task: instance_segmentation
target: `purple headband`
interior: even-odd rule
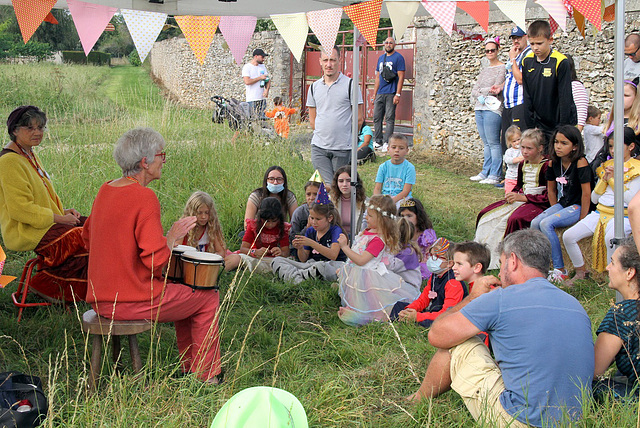
[[[9,135],[12,135],[12,132],[17,128],[17,124],[25,113],[31,110],[39,111],[39,107],[29,105],[27,106],[21,106],[12,111],[9,116],[7,120],[7,126]]]
[[[636,84],[632,81],[628,80],[624,80],[624,83],[627,83],[633,86],[637,89],[637,84]]]

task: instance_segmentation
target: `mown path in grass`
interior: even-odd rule
[[[433,351],[426,339],[427,330],[411,325],[372,324],[358,329],[345,326],[335,315],[340,302],[335,290],[322,281],[308,281],[298,285],[285,284],[268,275],[227,274],[221,276],[221,342],[226,383],[219,387],[208,387],[191,378],[177,378],[175,334],[171,325],[162,323],[153,333],[140,334],[141,351],[146,364],[143,376],[134,377],[128,369],[122,376],[113,374],[109,359],[105,357],[100,393],[91,397],[86,394],[89,341],[81,332],[79,318],[88,306],[82,303],[69,312],[60,307],[29,309],[18,326],[9,293],[15,290],[15,283],[0,292],[0,369],[18,369],[43,377],[52,404],[48,424],[70,426],[208,426],[221,405],[236,392],[248,386],[274,385],[294,393],[306,409],[311,426],[346,427],[468,426],[473,423],[460,398],[451,393],[416,407],[408,405],[402,398],[415,390]],[[144,69],[131,67],[102,68],[71,66],[0,66],[0,88],[8,95],[0,101],[0,113],[4,118],[17,104],[39,104],[50,116],[49,132],[39,151],[46,169],[53,174],[54,184],[65,205],[88,214],[99,185],[120,175],[111,155],[116,138],[132,126],[150,126],[160,131],[167,141],[167,159],[162,178],[151,185],[162,205],[162,222],[166,229],[180,216],[185,202],[193,190],[205,190],[214,197],[229,247],[236,249],[248,193],[261,184],[263,173],[269,165],[280,164],[286,169],[291,188],[303,202],[303,186],[312,173],[312,165],[299,157],[300,147],[286,142],[266,142],[246,136],[231,145],[229,127],[210,123],[210,111],[182,108],[164,99]],[[472,183],[466,177],[416,161],[418,176],[415,195],[423,200],[439,234],[455,241],[472,238],[477,211],[500,197],[501,190]],[[633,404],[587,408],[583,426],[625,426],[635,422]],[[587,310],[595,327],[602,318],[613,295],[590,280],[571,290]],[[29,254],[8,253],[7,273],[17,275]],[[360,168],[369,195],[378,166],[386,157]]]

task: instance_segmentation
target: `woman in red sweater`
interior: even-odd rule
[[[149,128],[138,128],[129,131],[120,138],[114,151],[114,158],[123,171],[123,177],[108,182],[102,185],[94,201],[91,214],[83,227],[83,238],[90,253],[89,259],[87,300],[99,315],[118,320],[133,320],[146,319],[158,322],[174,322],[183,371],[194,373],[205,382],[217,383],[221,370],[217,311],[219,300],[218,290],[194,290],[182,284],[165,283],[161,271],[171,258],[171,250],[195,225],[197,217],[186,217],[175,222],[167,234],[163,236],[159,202],[155,194],[147,185],[160,177],[165,158],[163,136]]]

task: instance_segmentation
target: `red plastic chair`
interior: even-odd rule
[[[19,282],[17,291],[12,294],[12,299],[15,306],[19,308],[18,315],[18,322],[21,321],[22,312],[24,308],[44,306],[51,306],[53,303],[49,301],[45,302],[26,303],[27,295],[29,292],[29,284],[38,260],[34,258],[27,261],[25,265]],[[41,295],[33,290],[32,290],[33,294]]]

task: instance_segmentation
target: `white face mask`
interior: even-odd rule
[[[430,272],[437,275],[445,271],[447,268],[446,262],[443,261],[433,255],[432,255],[428,257],[426,261],[426,265]],[[444,267],[442,266],[444,263]]]

